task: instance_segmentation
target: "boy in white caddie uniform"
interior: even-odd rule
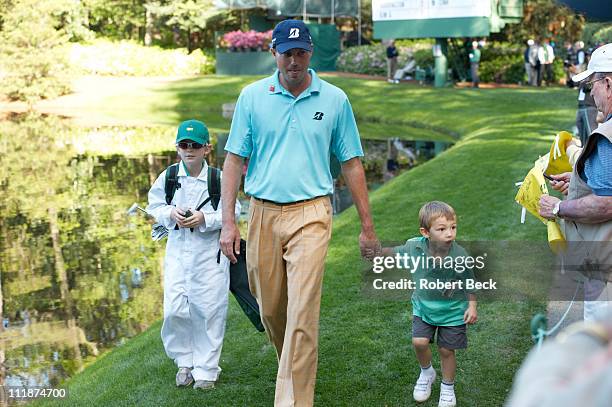
[[[169,230],[164,266],[164,318],[161,333],[163,344],[167,354],[179,368],[176,377],[176,386],[188,386],[195,381],[194,389],[212,389],[220,374],[219,361],[224,334],[228,302],[229,278],[229,261],[221,254],[218,260],[221,220],[221,203],[215,210],[209,198],[209,168],[205,158],[210,152],[209,134],[205,124],[196,120],[187,120],[179,126],[176,139],[177,150],[181,160],[174,169],[177,183],[172,198],[167,194],[166,177],[172,177],[169,169],[160,174],[149,192],[147,212]],[[235,208],[237,217],[240,212],[240,205],[238,201]]]

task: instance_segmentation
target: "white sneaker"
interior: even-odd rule
[[[421,373],[414,387],[413,393],[413,397],[415,401],[420,402],[426,401],[430,397],[432,385],[436,378],[436,373],[434,369],[432,376]]]
[[[183,386],[188,386],[192,384],[194,380],[191,373],[191,369],[186,367],[180,367],[176,375],[176,386],[180,387]]]
[[[390,83],[394,83],[394,80],[392,79],[388,79],[387,82]]]
[[[456,399],[455,394],[453,389],[449,389],[444,386],[441,387],[439,402],[438,407],[455,407],[456,405]]]

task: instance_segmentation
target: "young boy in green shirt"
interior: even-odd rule
[[[456,369],[455,350],[467,348],[467,333],[466,324],[472,324],[477,321],[476,296],[463,289],[445,289],[422,287],[422,282],[452,282],[463,281],[463,284],[456,284],[452,286],[465,288],[465,280],[474,278],[471,268],[465,267],[463,262],[456,259],[469,257],[467,252],[455,242],[457,223],[455,211],[450,205],[439,201],[433,201],[424,205],[419,211],[420,232],[423,237],[410,239],[402,246],[384,249],[382,255],[406,254],[412,258],[422,258],[420,266],[411,271],[413,280],[417,283],[411,300],[413,309],[412,341],[421,369],[420,375],[414,387],[413,396],[417,402],[424,402],[430,397],[432,385],[436,378],[436,372],[432,366],[432,352],[430,346],[437,331],[437,341],[442,367],[442,380],[439,403],[439,407],[454,407],[456,403],[454,384]]]

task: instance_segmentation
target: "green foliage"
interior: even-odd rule
[[[523,54],[523,50],[515,45],[506,43],[490,43],[487,47],[482,50],[481,61],[479,67],[479,73],[481,81],[485,82],[506,83],[516,84],[525,82],[525,75]]]
[[[612,43],[612,24],[606,23],[587,23],[583,32],[582,39],[587,46],[592,46],[598,43]]]
[[[32,103],[40,99],[56,97],[69,91],[69,71],[66,56],[66,45],[69,38],[65,31],[54,28],[58,22],[54,17],[59,10],[54,0],[15,0],[13,5],[3,16],[3,29],[0,33],[0,94],[4,94],[11,99],[25,101]]]
[[[558,83],[561,78],[565,78],[566,77],[566,73],[563,66],[563,60],[560,58],[555,58],[552,69],[553,73],[553,78],[555,83]]]
[[[338,71],[348,72],[372,75],[386,75],[386,58],[385,47],[379,44],[377,45],[366,45],[347,48],[341,54],[337,60],[336,65]]]
[[[89,15],[89,23],[91,28],[98,33],[113,38],[140,38],[139,28],[144,27],[145,17],[145,4],[148,0],[115,0],[111,1],[103,0],[83,0]]]
[[[337,61],[337,70],[341,71],[348,72],[372,75],[386,75],[387,68],[386,45],[380,44],[373,44],[347,48],[342,52]],[[430,45],[425,42],[412,42],[410,47],[398,46],[399,55],[398,60],[398,67],[400,68],[404,66],[410,58],[414,58],[420,67],[433,66],[433,56],[431,50]]]
[[[204,52],[198,49],[189,54],[185,49],[164,50],[158,47],[145,47],[134,42],[126,41],[115,42],[99,39],[87,44],[72,44],[70,56],[71,63],[87,74],[123,76],[188,76],[212,74],[215,68],[214,54],[210,52]]]
[[[76,41],[92,39],[94,37],[94,33],[88,29],[88,12],[83,2],[71,0],[55,0],[54,5],[55,9],[53,14],[57,22],[56,27],[66,33],[71,41]]]
[[[413,56],[416,62],[417,66],[422,67],[420,68],[433,67],[434,65],[434,58],[433,53],[431,47],[427,48],[423,48],[415,50]]]
[[[190,51],[196,48],[214,47],[214,32],[237,28],[240,23],[240,11],[219,10],[214,7],[212,0],[118,0],[111,1],[103,0],[84,0],[86,8],[89,14],[89,24],[92,30],[103,36],[118,40],[123,39],[144,40],[145,44],[149,45],[153,43],[168,46],[186,46]]]
[[[155,15],[166,18],[165,24],[171,27],[176,26],[185,31],[192,31],[206,28],[210,19],[217,16],[227,14],[226,10],[219,10],[215,8],[212,0],[172,0],[164,2],[150,3],[145,6]]]
[[[567,6],[558,4],[556,0],[526,0],[524,8],[524,16],[521,22],[517,24],[508,24],[497,37],[511,42],[524,44],[528,39],[540,40],[546,38],[551,38],[556,44],[562,44],[566,41],[574,42],[580,38],[585,22],[584,17],[576,13]]]

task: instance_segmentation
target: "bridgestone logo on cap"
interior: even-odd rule
[[[299,28],[291,28],[290,31],[288,38],[299,38]]]
[[[186,128],[187,131],[193,131],[193,128],[191,127]]]

